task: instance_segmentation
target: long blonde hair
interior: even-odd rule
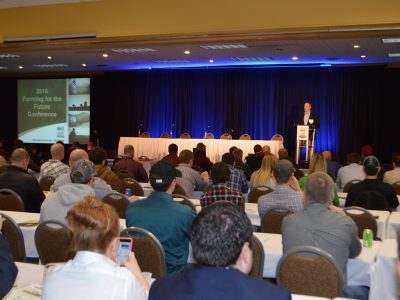
[[[262,185],[269,184],[271,181],[273,173],[272,170],[277,160],[276,156],[270,153],[264,155],[260,169],[254,172],[251,177],[251,181],[253,186],[254,187]]]
[[[314,154],[311,159],[309,168],[308,175],[318,171],[325,173],[327,173],[327,162],[325,157],[320,153],[314,153]]]

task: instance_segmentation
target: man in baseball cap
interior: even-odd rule
[[[126,227],[135,226],[146,229],[155,235],[163,246],[166,254],[167,274],[180,273],[185,267],[187,262],[189,251],[189,233],[192,222],[196,215],[194,211],[188,206],[178,203],[173,200],[172,195],[176,185],[176,177],[180,177],[183,175],[168,161],[160,160],[151,167],[149,178],[151,186],[155,190],[147,198],[133,202],[129,206],[126,212]]]

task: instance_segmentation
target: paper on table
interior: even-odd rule
[[[24,300],[41,299],[42,287],[42,285],[36,284],[30,284],[25,286],[14,288],[11,292],[5,299],[9,299],[9,300],[13,299]]]
[[[17,225],[24,227],[30,227],[37,226],[39,224],[39,220],[28,220],[28,221],[17,223]]]

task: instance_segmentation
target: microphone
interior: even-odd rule
[[[141,127],[142,129],[143,124],[140,124],[138,127],[138,135],[140,138],[141,131]]]
[[[173,131],[174,126],[175,128],[175,123],[173,123],[170,128],[170,136],[172,139]]]

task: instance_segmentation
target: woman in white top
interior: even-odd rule
[[[117,254],[119,247],[119,217],[113,208],[92,196],[88,196],[73,206],[67,214],[66,221],[73,235],[73,244],[77,252],[75,258],[64,264],[57,265],[50,269],[43,286],[42,299],[60,300],[99,299],[120,299],[147,299],[149,286],[142,274],[133,252],[129,260],[122,263],[124,267],[120,267],[117,263]]]
[[[251,175],[250,184],[250,189],[254,189],[253,188],[261,185],[265,185],[269,186],[273,188],[276,186],[276,182],[273,176],[273,172],[272,171],[275,164],[277,160],[276,156],[270,153],[268,153],[264,155],[260,169],[256,171]]]

